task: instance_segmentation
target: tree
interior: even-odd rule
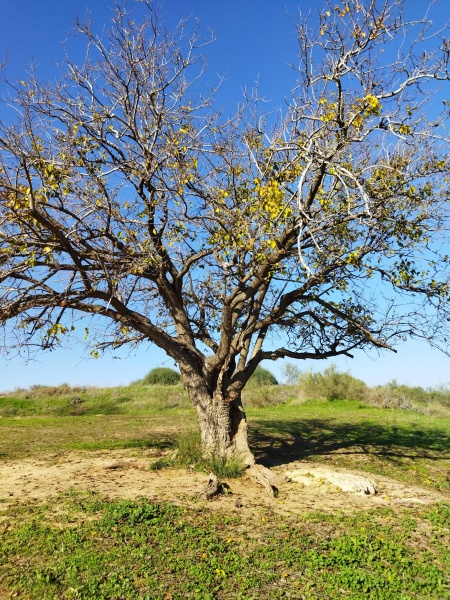
[[[197,32],[189,36],[183,23],[172,34],[166,31],[154,6],[147,1],[148,19],[138,24],[122,8],[117,9],[108,40],[96,36],[88,23],[76,25],[88,42],[85,63],[77,65],[67,58],[59,82],[45,85],[32,73],[28,81],[10,85],[0,136],[0,242],[1,322],[10,333],[9,342],[50,349],[80,327],[76,315],[92,315],[104,329],[96,332],[92,352],[150,342],[162,348],[179,366],[183,384],[197,412],[204,452],[225,458],[238,454],[248,466],[254,462],[247,440],[247,425],[240,392],[263,359],[323,359],[374,348],[390,349],[404,337],[420,336],[445,347],[449,292],[447,244],[449,187],[448,137],[444,128],[450,107],[445,100],[440,114],[430,100],[434,82],[448,82],[450,42],[426,20],[407,21],[400,1],[351,0],[324,8],[317,31],[306,21],[297,26],[300,56],[295,90],[278,120],[258,113],[258,98],[248,98],[234,115],[226,117],[214,108],[214,90],[204,97],[198,92],[205,63],[198,56],[204,43]]]
[[[153,369],[139,382],[148,385],[174,385],[179,384],[180,380],[180,374],[176,371],[172,369],[164,367],[158,367]]]
[[[278,382],[274,375],[267,369],[265,369],[260,366],[258,366],[255,370],[253,374],[250,379],[250,382],[254,385],[258,387],[274,385],[278,385]]]
[[[283,366],[282,372],[286,385],[296,385],[299,381],[302,373],[298,366],[292,363],[288,362]]]

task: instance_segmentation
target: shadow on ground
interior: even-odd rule
[[[315,456],[324,456],[334,454],[359,456],[364,455],[379,456],[394,462],[407,458],[427,458],[433,460],[450,458],[450,437],[447,432],[437,429],[416,428],[412,426],[383,425],[367,423],[345,424],[325,419],[307,419],[292,421],[253,421],[251,431],[251,445],[259,462],[272,467],[299,460],[305,460]]]

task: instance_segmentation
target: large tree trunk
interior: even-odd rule
[[[221,377],[219,380],[214,391],[209,391],[203,379],[191,373],[183,373],[183,383],[190,399],[196,411],[201,434],[202,446],[204,454],[224,459],[236,458],[242,461],[246,467],[254,464],[254,457],[248,445],[248,430],[246,417],[242,404],[240,396],[231,398],[223,391]]]
[[[223,395],[219,389],[212,394],[198,399],[195,403],[201,434],[204,453],[225,459],[236,458],[240,460],[247,466],[254,464],[254,457],[248,445],[248,429],[246,417],[240,397],[232,399]]]
[[[191,371],[186,372],[182,371],[183,383],[193,405],[196,409],[201,435],[203,451],[205,455],[225,460],[236,459],[242,462],[247,468],[248,474],[264,487],[272,497],[277,486],[284,482],[284,478],[277,475],[261,465],[256,465],[254,457],[248,445],[248,426],[240,395],[231,397],[223,392],[221,379],[212,393],[208,389],[205,381]]]

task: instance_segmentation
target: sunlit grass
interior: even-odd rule
[[[95,599],[245,599],[300,598],[320,600],[324,598],[445,600],[450,597],[450,506],[446,504],[410,509],[381,508],[350,513],[305,512],[296,517],[283,518],[266,508],[250,517],[203,510],[201,501],[195,498],[183,508],[141,499],[133,501],[107,501],[94,493],[66,493],[47,504],[17,502],[0,513],[0,597],[58,600],[62,598]],[[425,400],[416,392],[410,407],[396,408],[366,399],[308,399],[301,395],[301,386],[274,386],[246,390],[251,445],[258,459],[270,467],[303,460],[361,470],[444,492],[449,490],[450,420],[423,408]],[[149,469],[165,469],[173,467],[212,470],[221,477],[240,476],[240,465],[203,459],[195,416],[181,387],[137,386],[109,389],[59,387],[55,388],[32,388],[1,397],[0,460],[49,457],[63,452],[90,452],[124,449],[147,453]]]
[[[450,598],[450,552],[447,540],[450,533],[450,506],[443,504],[414,511],[382,509],[348,514],[308,513],[299,518],[281,517],[266,511],[255,517],[232,516],[203,510],[202,506],[178,507],[166,503],[156,504],[143,498],[133,501],[108,501],[95,494],[71,493],[55,498],[49,505],[17,505],[8,510],[8,527],[3,525],[0,540],[0,566],[4,596],[34,599],[78,598],[82,600],[105,599],[153,600],[174,598],[211,599],[242,599],[305,598],[309,599],[340,598],[387,600],[407,599],[424,600]]]

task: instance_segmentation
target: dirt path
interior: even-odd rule
[[[0,501],[3,508],[18,501],[42,501],[69,490],[94,491],[106,497],[132,499],[142,496],[158,501],[165,500],[182,505],[204,504],[210,509],[246,513],[250,516],[260,512],[261,508],[281,514],[298,514],[313,510],[335,512],[339,510],[348,511],[356,508],[367,509],[379,506],[409,506],[434,503],[445,500],[444,495],[437,492],[410,486],[385,477],[374,476],[378,491],[376,496],[367,496],[341,491],[329,484],[320,484],[315,487],[307,487],[300,483],[291,482],[281,485],[277,499],[269,499],[255,481],[245,478],[229,481],[232,494],[220,497],[215,501],[206,502],[197,498],[197,494],[205,486],[207,478],[204,474],[173,469],[158,471],[149,470],[150,454],[129,450],[82,452],[47,455],[42,458],[31,458],[0,463]],[[280,472],[305,467],[308,463],[303,462],[288,464],[276,470]]]

